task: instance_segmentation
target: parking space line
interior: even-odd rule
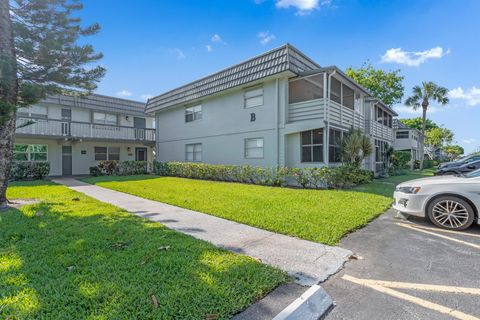
[[[434,285],[413,283],[403,282],[387,281],[377,280],[371,280],[363,279],[362,282],[368,284],[381,286],[390,288],[403,289],[408,289],[424,291],[428,291],[441,292],[463,294],[480,295],[480,289],[476,288],[462,287],[454,286]],[[347,277],[354,278],[349,276],[345,276]]]
[[[373,289],[377,291],[391,296],[400,299],[407,301],[432,310],[436,311],[440,313],[446,314],[460,320],[480,320],[479,318],[445,306],[407,294],[388,288],[388,287],[377,284],[371,280],[365,279],[361,279],[357,278],[347,275],[343,275],[342,279]]]
[[[395,223],[398,225],[402,227],[409,228],[409,229],[439,237],[445,239],[455,242],[478,249],[480,249],[480,245],[475,244],[465,241],[439,234],[429,231],[418,228],[415,226],[410,224],[400,223]]]
[[[480,238],[480,234],[476,234],[468,233],[457,231],[443,229],[431,227],[424,226],[411,223],[408,223],[408,224],[417,228],[428,230],[437,231],[441,232],[454,234],[458,235],[467,236],[473,237]]]

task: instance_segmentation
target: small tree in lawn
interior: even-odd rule
[[[447,154],[448,158],[452,161],[460,156],[464,154],[464,148],[458,145],[448,145],[443,147],[443,151]]]
[[[430,100],[434,101],[442,105],[446,105],[449,101],[448,94],[448,89],[440,86],[431,81],[429,82],[423,82],[421,86],[414,86],[412,90],[412,96],[408,97],[405,102],[406,105],[411,107],[415,110],[422,108],[422,127],[420,140],[421,144],[420,149],[420,170],[423,170],[424,150],[425,141],[426,121],[426,117],[428,108],[430,104]]]
[[[354,166],[359,167],[364,159],[370,155],[373,151],[373,148],[369,138],[363,134],[360,130],[356,129],[352,129],[342,140],[342,158],[343,162]]]
[[[96,53],[91,45],[77,43],[81,37],[96,34],[99,30],[99,24],[82,27],[79,18],[72,15],[77,11],[83,8],[82,4],[74,0],[0,0],[0,206],[5,206],[7,202],[6,193],[12,160],[14,137],[16,126],[16,112],[18,108],[33,104],[50,94],[67,93],[73,94],[78,92],[87,93],[97,88],[96,84],[104,75],[106,70],[102,67],[91,64],[102,58],[102,54]]]

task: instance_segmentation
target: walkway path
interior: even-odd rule
[[[104,202],[117,206],[141,217],[161,223],[167,227],[172,229],[212,243],[217,246],[256,258],[267,264],[280,268],[296,278],[297,283],[304,285],[312,285],[325,280],[340,269],[351,254],[351,251],[342,248],[328,246],[263,230],[198,212],[150,200],[89,184],[70,178],[58,178],[53,181],[67,186],[72,189]]]

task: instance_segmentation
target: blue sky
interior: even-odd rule
[[[85,8],[80,14],[85,23],[98,22],[102,28],[100,33],[86,40],[105,56],[101,63],[109,70],[97,89],[98,93],[138,100],[143,100],[221,69],[288,42],[292,44],[322,65],[336,65],[343,69],[349,66],[357,67],[369,59],[375,67],[387,70],[400,69],[405,78],[406,97],[410,94],[412,86],[424,80],[433,81],[451,90],[451,102],[447,107],[431,106],[429,118],[453,130],[456,141],[469,152],[480,146],[480,134],[478,128],[480,117],[480,36],[480,0],[427,0],[423,1],[403,0],[396,1],[324,0],[156,0],[119,1],[111,0],[84,0]],[[394,107],[404,117],[413,117],[418,115],[402,105]]]

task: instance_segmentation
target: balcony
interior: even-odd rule
[[[377,138],[381,138],[382,139],[393,142],[394,138],[393,137],[393,129],[383,124],[381,124],[374,120],[366,120],[365,127],[366,129],[366,133],[368,133]]]
[[[314,119],[325,120],[338,125],[349,128],[352,127],[364,130],[364,116],[355,111],[329,99],[322,98],[303,102],[291,103],[288,106],[288,123],[296,122],[306,120]]]
[[[37,119],[33,118],[17,117],[17,126],[16,135],[21,135],[41,137],[54,137],[59,138],[82,139],[107,140],[120,141],[136,141],[144,143],[155,143],[155,129],[142,129],[130,127],[81,122],[57,120],[51,119]],[[34,123],[25,126],[24,125],[30,122]]]

